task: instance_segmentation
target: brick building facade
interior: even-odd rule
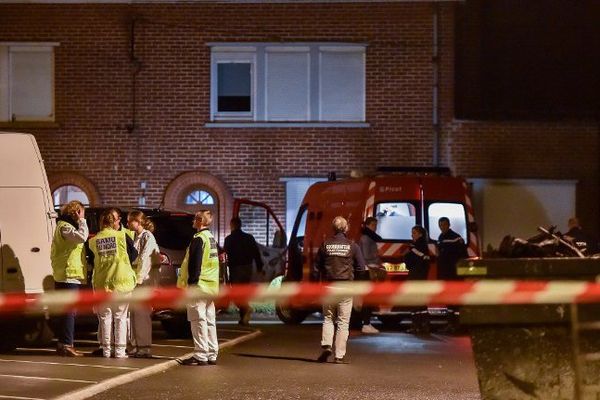
[[[298,176],[326,176],[330,170],[346,176],[353,168],[369,172],[382,165],[430,166],[435,152],[432,122],[433,52],[433,14],[439,10],[440,164],[450,167],[454,173],[467,177],[577,179],[577,212],[597,231],[598,216],[598,127],[595,121],[567,121],[555,122],[459,120],[454,118],[454,3],[407,2],[403,3],[199,4],[0,4],[0,42],[59,42],[55,50],[55,123],[0,123],[2,130],[33,132],[38,141],[53,188],[70,183],[84,188],[93,204],[137,204],[141,181],[146,181],[147,204],[175,206],[190,187],[208,188],[220,200],[220,219],[223,232],[231,197],[246,197],[269,203],[279,215],[285,215],[285,186],[279,178]],[[207,42],[338,42],[366,44],[366,127],[287,126],[230,128],[206,126],[210,121],[210,49]]]

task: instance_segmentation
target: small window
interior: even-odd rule
[[[34,43],[16,43],[4,44],[0,43],[0,121],[54,121],[54,47],[58,44]]]
[[[61,206],[70,202],[74,200],[80,201],[83,205],[89,205],[89,200],[87,195],[80,187],[73,185],[67,185],[57,188],[53,193],[53,200],[55,206]]]
[[[451,229],[457,233],[466,241],[468,240],[467,231],[466,213],[463,205],[458,203],[453,203],[437,202],[429,205],[428,210],[429,234],[431,239],[437,240],[441,232],[438,223],[439,218],[444,217],[449,217]]]
[[[218,63],[218,112],[251,112],[251,63],[233,63]]]
[[[411,230],[417,223],[417,215],[416,208],[413,204],[405,202],[387,202],[377,204],[376,209],[376,216],[378,220],[377,233],[385,240],[411,240]]]
[[[185,205],[214,205],[214,199],[211,194],[205,191],[201,190],[194,190],[186,196]]]

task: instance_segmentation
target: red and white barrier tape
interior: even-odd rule
[[[48,311],[59,313],[69,309],[76,309],[81,312],[90,312],[93,308],[103,304],[127,302],[131,305],[150,305],[159,309],[169,308],[182,309],[188,303],[198,299],[214,299],[219,305],[242,300],[257,302],[275,301],[297,306],[315,305],[332,302],[345,297],[360,297],[366,304],[391,306],[396,305],[412,306],[433,304],[460,305],[548,304],[571,303],[593,303],[600,302],[600,283],[577,281],[523,281],[482,280],[459,282],[429,281],[411,281],[375,283],[369,282],[345,282],[328,285],[309,283],[285,283],[279,288],[274,288],[267,285],[240,285],[222,288],[218,296],[209,296],[194,288],[186,290],[175,288],[141,288],[128,295],[120,295],[115,293],[84,291],[54,291],[34,296],[21,294],[0,294],[0,314],[25,312],[32,313]]]

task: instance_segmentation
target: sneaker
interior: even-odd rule
[[[138,351],[138,352],[132,355],[131,356],[131,357],[136,358],[153,358],[152,354],[149,352]]]
[[[363,325],[361,332],[365,334],[377,334],[381,332],[370,324],[367,325]]]
[[[193,356],[190,357],[182,360],[178,359],[177,361],[180,365],[189,366],[204,366],[208,365],[208,362],[199,360]]]
[[[208,365],[217,365],[217,361],[216,359],[214,360],[208,360]]]
[[[321,354],[317,359],[318,362],[323,363],[327,362],[329,358],[332,354],[332,350],[330,346],[324,346]]]
[[[57,348],[57,353],[62,356],[65,357],[82,357],[83,355],[84,354],[76,350],[71,346],[65,346],[67,345]]]
[[[106,349],[102,349],[102,357],[107,358],[111,358],[112,353],[110,348]]]
[[[349,364],[349,361],[344,357],[342,358],[335,358],[335,364]]]
[[[135,358],[135,354],[138,353],[138,349],[136,348],[131,348],[126,350],[126,354],[130,356],[134,356]]]
[[[128,357],[130,356],[125,353],[116,353],[114,357],[114,358],[119,359],[123,359],[130,358]]]

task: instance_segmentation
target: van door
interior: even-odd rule
[[[51,276],[50,249],[52,237],[52,226],[47,207],[46,195],[41,187],[0,187],[0,246],[1,250],[0,291],[5,292],[15,292],[38,293],[43,291],[43,282]]]
[[[266,204],[245,199],[234,199],[233,216],[241,218],[243,231],[253,235],[258,245],[263,262],[263,269],[264,275],[260,276],[254,269],[252,280],[253,282],[261,281],[270,282],[277,277],[282,276],[285,271],[285,266],[286,246],[287,238],[283,226],[275,215],[271,208]]]

